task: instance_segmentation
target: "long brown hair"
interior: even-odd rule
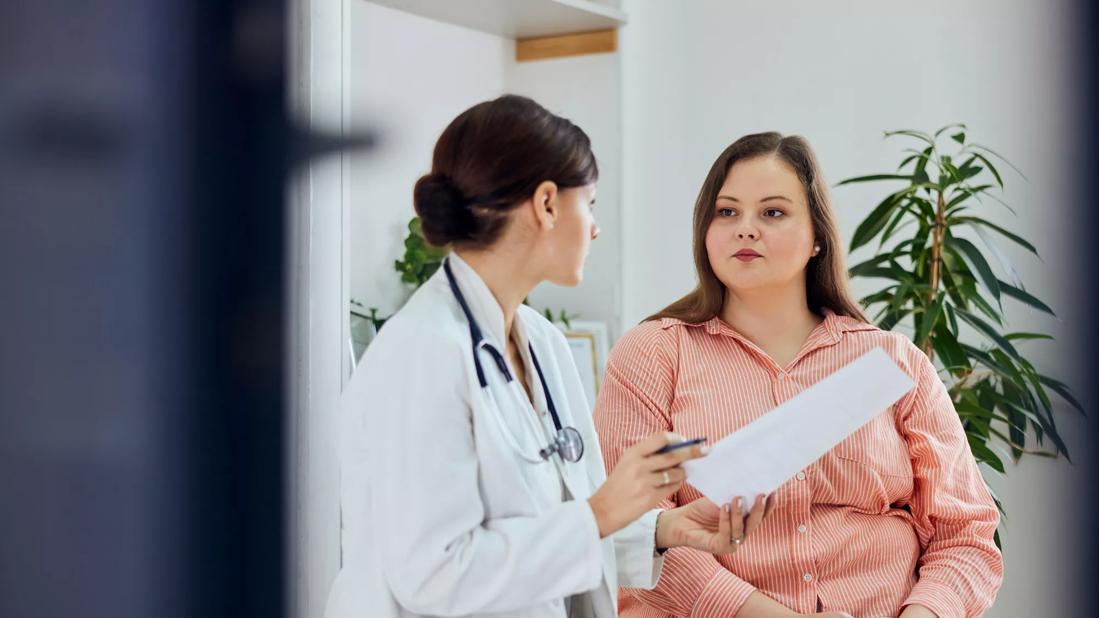
[[[810,310],[819,315],[826,308],[838,314],[869,323],[858,303],[850,295],[842,245],[833,214],[828,188],[811,147],[802,136],[782,136],[775,131],[744,136],[726,148],[713,164],[697,197],[693,218],[693,253],[699,283],[693,291],[645,320],[652,320],[668,317],[691,323],[705,322],[718,315],[723,308],[726,288],[712,270],[705,242],[706,235],[714,216],[716,199],[730,169],[736,162],[762,156],[777,156],[793,168],[806,192],[811,219],[820,252],[809,261],[806,270],[807,299]]]

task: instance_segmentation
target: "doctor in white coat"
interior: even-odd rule
[[[577,371],[562,332],[521,302],[540,281],[578,285],[590,242],[599,234],[592,213],[597,169],[587,136],[577,127],[526,98],[508,95],[467,109],[446,128],[435,148],[432,173],[417,181],[413,199],[427,241],[452,248],[442,267],[382,329],[357,368],[370,405],[344,413],[341,460],[342,567],[327,602],[328,618],[378,618],[426,616],[616,617],[617,586],[653,587],[660,576],[662,549],[682,544],[717,553],[731,553],[767,513],[760,503],[748,514],[703,500],[663,513],[652,508],[686,480],[681,462],[705,454],[700,446],[655,453],[680,437],[657,433],[633,446],[608,478]]]

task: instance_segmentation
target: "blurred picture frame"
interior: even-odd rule
[[[602,381],[608,350],[608,332],[606,323],[597,321],[571,320],[568,326],[558,324],[564,333],[577,368],[590,406],[594,406]]]

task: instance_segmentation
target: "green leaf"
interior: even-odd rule
[[[946,295],[938,294],[929,309],[925,312],[922,319],[914,341],[918,347],[922,347],[924,343],[941,316]]]
[[[1001,473],[1005,473],[1004,465],[998,456],[982,441],[972,436],[967,436],[972,451],[977,460],[985,463],[995,470]]]
[[[993,307],[979,294],[973,294],[969,296],[969,300],[984,314],[998,324],[1002,326],[1002,317],[998,311]]]
[[[933,327],[934,334],[931,338],[932,347],[947,370],[953,372],[970,370],[972,365],[964,350],[957,340],[955,331],[951,331],[947,322],[940,322]]]
[[[925,133],[918,131],[905,129],[905,130],[888,131],[883,134],[886,138],[898,135],[902,135],[916,138],[926,142],[929,146],[933,148],[935,144],[934,139]]]
[[[974,164],[977,160],[977,156],[974,154],[969,157],[958,169],[958,174],[963,181],[977,176],[984,169],[982,166]]]
[[[1019,340],[1030,340],[1037,339],[1052,340],[1055,338],[1047,334],[1027,332],[1016,332],[1014,333],[1005,334],[1005,338],[1012,341]]]
[[[868,242],[882,230],[888,222],[890,215],[899,204],[902,197],[914,189],[909,187],[889,195],[873,209],[871,213],[859,224],[852,238],[849,250],[853,251]]]
[[[963,130],[963,131],[967,129],[967,125],[963,123],[953,123],[942,127],[935,132],[934,138],[938,138],[941,134],[951,129],[959,129]]]
[[[982,161],[993,175],[1001,189],[1004,187],[1004,183],[1000,174],[994,165],[985,157],[979,153],[974,153],[974,157],[975,156]]]
[[[995,151],[981,144],[971,142],[970,147],[980,149],[994,156],[1010,166],[1017,173],[1025,180],[1029,182],[1029,181],[1020,169],[1018,168],[1007,159]]]
[[[991,268],[977,247],[964,238],[949,237],[946,242],[959,250],[976,272],[983,284],[998,302],[1000,302],[1000,289],[999,282]]]
[[[1005,229],[982,218],[969,216],[953,217],[951,223],[965,224],[978,229],[982,227],[993,230],[1026,249],[1035,255],[1039,255],[1035,246],[1023,238]]]
[[[892,235],[898,228],[898,224],[905,218],[905,216],[909,211],[902,206],[893,216],[893,218],[882,233],[881,236],[878,247],[880,251],[882,246]],[[910,221],[906,223],[913,223]]]
[[[1082,414],[1086,414],[1083,407],[1069,387],[1065,384],[1048,376],[1039,374],[1038,377],[1042,384],[1051,389]]]
[[[1054,311],[1046,304],[1025,291],[1000,280],[998,283],[1001,290],[1004,294],[1052,316],[1056,317]]]
[[[964,321],[968,323],[992,341],[1000,348],[1016,359],[1020,358],[1018,353],[1014,346],[993,327],[983,320],[966,311],[959,308],[955,308],[956,315]]]
[[[955,134],[951,135],[951,139],[952,139],[958,143],[964,145],[965,141],[965,132],[960,132]]]
[[[920,182],[926,182],[927,180],[926,167],[934,150],[934,146],[932,145],[924,149],[921,154],[921,158],[912,176]]]
[[[1009,257],[1005,254],[991,237],[989,232],[979,226],[973,228],[987,249],[993,254],[1003,270],[1007,273],[1012,282],[1017,286],[1022,285],[1022,281],[1018,273],[1014,267]]]

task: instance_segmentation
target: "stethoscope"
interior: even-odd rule
[[[584,452],[583,438],[574,427],[563,427],[546,381],[532,345],[528,341],[528,349],[542,388],[556,431],[552,441],[545,447],[539,450],[539,458],[532,458],[525,454],[497,410],[497,420],[512,446],[521,457],[533,463],[548,461],[555,452],[565,461],[572,463],[579,462]],[[443,267],[451,289],[468,321],[472,343],[472,353],[479,384],[482,389],[488,388],[488,384],[479,355],[481,350],[488,351],[508,384],[512,383],[513,377],[501,352],[494,346],[485,340],[456,281],[448,259],[443,261]]]

